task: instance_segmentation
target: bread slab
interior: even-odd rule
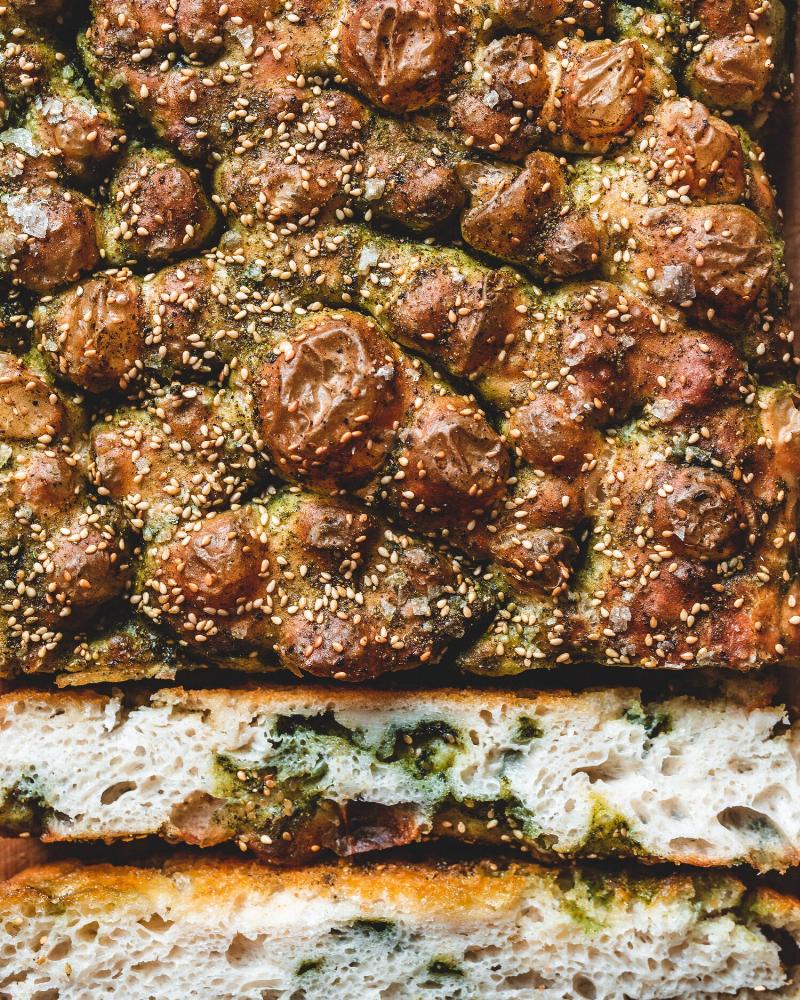
[[[590,869],[557,872],[530,865],[507,869],[411,866],[321,867],[291,873],[239,862],[204,862],[178,859],[163,869],[53,866],[26,871],[0,888],[0,996],[5,1000],[96,1000],[106,996],[131,1000],[313,1000],[327,998],[466,1000],[540,997],[544,1000],[616,1000],[620,998],[702,1000],[734,996],[739,1000],[797,997],[794,974],[778,941],[800,937],[800,903],[767,890],[748,893],[737,879],[722,875],[674,876],[659,879],[603,875]]]
[[[457,662],[470,673],[503,675],[563,664],[750,670],[800,662],[800,586],[796,566],[800,413],[794,404],[799,359],[789,319],[779,209],[760,142],[763,125],[791,86],[782,0],[689,4],[668,0],[648,10],[607,0],[529,1],[349,0],[286,6],[241,0],[63,0],[15,0],[0,5],[0,285],[0,675],[59,674],[75,684],[167,675],[210,663],[356,682],[389,672]]]
[[[761,869],[784,868],[800,860],[800,726],[787,723],[784,709],[771,703],[768,687],[742,682],[711,698],[679,696],[648,703],[636,688],[571,694],[436,690],[409,693],[336,691],[304,687],[221,691],[164,690],[138,701],[115,694],[17,692],[0,698],[0,822],[8,833],[41,835],[48,840],[120,839],[150,835],[206,846],[231,839],[274,861],[300,862],[324,850],[346,855],[440,837],[518,848],[540,859],[617,856],[703,865],[749,864]]]

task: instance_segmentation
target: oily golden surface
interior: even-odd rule
[[[303,869],[277,869],[255,863],[177,857],[160,868],[121,867],[108,865],[82,866],[70,862],[31,868],[0,885],[0,906],[10,917],[19,914],[23,906],[112,910],[116,901],[158,904],[169,900],[177,914],[183,907],[195,915],[208,906],[214,908],[221,899],[234,902],[239,892],[265,903],[272,894],[296,891],[302,896],[334,899],[338,896],[360,899],[366,908],[383,905],[397,911],[456,921],[480,913],[516,912],[530,891],[557,892],[557,872],[531,864],[511,864],[501,869],[490,863],[471,865],[422,865],[391,863],[321,865]],[[645,894],[653,901],[692,900],[711,910],[716,907],[733,908],[745,903],[744,886],[736,878],[716,873],[712,875],[685,876],[677,875],[663,879],[606,876],[605,882],[611,897],[622,907]],[[783,903],[789,919],[795,919],[796,901],[775,894],[778,904]],[[769,891],[755,895],[764,904],[769,903]]]
[[[796,542],[798,448],[794,336],[787,322],[780,221],[759,139],[787,86],[784,13],[780,2],[553,3],[392,0],[274,5],[248,0],[97,0],[85,5],[17,1],[0,6],[0,83],[7,130],[0,133],[4,352],[0,361],[0,558],[5,595],[0,622],[4,673],[58,672],[80,681],[170,675],[183,664],[215,662],[353,680],[453,659],[470,672],[498,674],[583,661],[620,665],[748,668],[798,660]]]

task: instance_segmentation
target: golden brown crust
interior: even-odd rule
[[[267,448],[285,476],[323,486],[335,468],[335,483],[359,485],[383,465],[408,402],[408,377],[396,352],[369,321],[354,313],[307,323],[277,350],[256,374],[261,433]]]
[[[223,708],[229,705],[254,713],[266,707],[277,712],[286,711],[299,704],[307,705],[318,711],[328,704],[344,711],[374,711],[388,714],[415,711],[427,701],[452,705],[459,708],[479,710],[483,706],[494,711],[506,707],[512,710],[529,708],[533,703],[560,709],[574,704],[579,712],[587,708],[601,712],[606,704],[615,706],[626,699],[635,700],[642,697],[642,691],[637,687],[594,688],[578,693],[567,690],[544,690],[522,688],[517,690],[475,689],[444,687],[425,689],[388,690],[342,686],[333,687],[310,684],[286,686],[250,682],[225,688],[202,689],[178,687],[163,688],[150,696],[153,704],[182,705],[191,710],[203,711],[206,707]],[[723,675],[708,679],[712,691],[751,712],[775,704],[777,689],[776,677],[770,675],[742,677]],[[23,688],[0,695],[0,710],[12,710],[17,701],[29,699],[56,708],[61,704],[80,706],[86,704],[105,705],[109,696],[89,689],[65,691],[47,691]]]
[[[465,578],[460,563],[419,539],[393,531],[383,519],[343,500],[296,492],[209,516],[175,532],[149,551],[143,566],[142,608],[152,619],[172,630],[195,655],[227,656],[243,651],[277,659],[292,672],[356,681],[438,660],[447,648],[485,615],[489,601],[479,585]]]
[[[224,17],[213,11],[204,28],[199,19],[202,5],[189,16],[182,5],[173,22],[159,21],[147,2],[140,0],[130,8],[124,26],[116,23],[105,3],[97,2],[88,40],[92,57],[112,67],[141,112],[153,120],[158,130],[190,156],[225,143],[231,130],[218,130],[226,96],[218,81],[234,84],[249,106],[270,104],[264,93],[280,81],[290,86],[324,68],[380,109],[403,115],[432,107],[471,145],[511,159],[521,159],[536,145],[552,143],[560,149],[601,151],[624,136],[655,102],[674,88],[675,52],[662,42],[674,29],[666,14],[638,14],[620,39],[583,40],[584,26],[598,30],[604,5],[498,3],[491,17],[477,4],[462,4],[453,9],[427,0],[387,0],[377,5],[343,1],[332,8],[309,3],[288,17],[275,11],[266,24],[250,6],[228,7]],[[751,108],[763,100],[781,51],[781,14],[765,16],[754,4],[746,17],[717,15],[705,23],[686,8],[674,12],[694,53],[687,84],[721,107]],[[188,55],[200,61],[206,82],[198,90],[194,73],[161,67],[160,63]],[[243,62],[248,68],[242,80],[224,80],[231,67]],[[519,28],[535,30],[547,44],[545,49],[530,33],[507,34]],[[127,60],[132,51],[141,56],[134,65]],[[745,23],[751,31],[750,42],[744,40]]]
[[[9,269],[15,280],[31,291],[45,295],[55,288],[75,280],[81,273],[92,268],[99,259],[93,216],[89,206],[78,197],[67,201],[60,190],[51,185],[43,185],[22,194],[14,195],[6,202],[0,221],[4,232],[14,241],[8,256],[10,260]]]
[[[2,225],[4,238],[0,242],[0,274],[15,285],[43,296],[94,269],[101,261],[116,262],[147,254],[158,261],[201,247],[214,229],[215,215],[194,172],[169,157],[163,150],[136,149],[118,163],[127,138],[113,106],[88,88],[82,67],[60,49],[66,30],[64,17],[54,14],[55,4],[42,3],[7,4],[0,9],[0,28],[4,41],[0,57],[0,116],[8,126],[0,138]]]
[[[151,262],[167,261],[201,249],[215,228],[216,214],[204,191],[199,172],[162,153],[133,146],[119,162],[108,192],[109,206],[102,218],[101,241],[105,261],[111,264],[135,263],[140,260]]]
[[[8,440],[33,440],[45,437],[49,439],[57,436],[64,422],[65,414],[58,397],[44,381],[25,367],[12,355],[4,354],[0,356],[0,433]]]
[[[233,898],[244,889],[267,902],[271,896],[286,890],[321,899],[357,898],[366,906],[382,903],[403,912],[458,922],[465,915],[515,913],[535,891],[557,892],[554,870],[528,864],[510,864],[500,869],[490,864],[425,866],[412,864],[322,865],[304,869],[277,870],[263,865],[178,857],[158,869],[97,865],[85,868],[71,862],[29,869],[0,885],[0,897],[7,912],[13,915],[26,905],[73,904],[103,908],[119,899],[142,897],[171,898],[177,914],[183,904],[198,913],[222,896]],[[646,882],[653,901],[695,900],[704,887],[703,880],[678,874]],[[744,897],[744,885],[729,875],[708,884],[713,894],[734,908]],[[636,879],[604,877],[615,903],[623,905],[635,898]],[[794,915],[797,902],[790,897],[778,896],[787,914]]]
[[[105,657],[114,676],[129,676],[138,662],[159,673],[163,642],[181,656],[205,653],[254,668],[277,658],[291,669],[352,678],[431,661],[465,638],[460,663],[487,674],[584,660],[658,667],[719,665],[741,670],[797,657],[799,589],[793,567],[797,447],[792,387],[797,362],[787,317],[776,207],[758,145],[726,112],[736,107],[753,124],[779,99],[782,8],[709,2],[654,11],[595,4],[504,2],[448,6],[429,0],[270,6],[242,0],[218,7],[205,1],[93,1],[78,59],[94,78],[92,91],[56,52],[39,9],[14,3],[0,18],[17,29],[0,59],[2,208],[30,233],[0,244],[0,273],[11,287],[52,288],[101,262],[112,267],[39,301],[34,310],[35,361],[14,359],[38,393],[53,394],[60,424],[33,424],[6,392],[9,465],[0,482],[7,605],[8,669],[66,669],[92,677]],[[71,586],[74,557],[61,540],[82,516],[101,521],[125,578],[116,590],[87,530],[85,571],[99,574],[94,599]],[[114,107],[124,105],[139,137],[126,148]],[[82,218],[61,240],[49,226],[66,211]],[[471,630],[492,607],[495,618],[476,645]],[[142,657],[128,633],[141,628],[150,635]],[[280,490],[278,481],[314,490],[321,498]],[[438,246],[418,235],[428,232],[467,249]],[[350,528],[366,520],[364,553]],[[171,150],[142,141],[151,127]],[[90,235],[97,261],[76,251]],[[24,340],[26,316],[8,319]],[[489,261],[510,261],[533,279]],[[218,215],[226,228],[211,248]]]
[[[409,504],[417,504],[436,512],[442,510],[458,510],[469,516],[492,509],[503,494],[511,466],[504,442],[483,418],[482,413],[465,398],[434,396],[427,406],[419,408],[412,423],[402,434],[398,461],[405,473],[398,489]]]
[[[49,318],[42,336],[52,344],[57,354],[59,369],[77,385],[90,391],[99,392],[115,388],[125,379],[141,352],[141,334],[142,321],[135,280],[101,276],[90,280],[83,285],[80,294],[68,294]]]
[[[177,858],[160,869],[128,868],[103,865],[84,868],[70,862],[30,869],[0,885],[0,898],[6,911],[14,916],[22,906],[54,902],[69,906],[71,901],[101,908],[113,904],[113,899],[171,896],[178,908],[182,903],[198,913],[222,894],[231,899],[243,888],[267,902],[271,896],[287,890],[332,899],[342,896],[361,899],[367,905],[380,902],[446,918],[457,918],[460,912],[482,910],[487,912],[516,911],[524,897],[530,878],[547,877],[545,869],[512,866],[499,878],[489,868],[422,868],[410,865],[377,865],[369,867],[327,866],[293,870],[278,870],[257,864]],[[686,889],[688,883],[676,882],[664,886],[665,897]],[[182,879],[188,891],[178,889]]]
[[[345,76],[375,104],[395,112],[412,111],[435,102],[440,97],[455,69],[460,47],[458,20],[452,11],[433,0],[363,0],[348,5],[343,15],[339,46],[341,66]]]

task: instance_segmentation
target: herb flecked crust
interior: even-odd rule
[[[246,0],[232,4],[98,0],[10,0],[0,7],[0,285],[0,579],[0,662],[4,674],[57,673],[62,683],[172,677],[179,669],[214,664],[354,681],[454,660],[466,672],[495,676],[581,662],[679,669],[793,664],[800,655],[795,518],[798,458],[794,335],[790,328],[779,213],[761,143],[789,88],[783,3],[563,1],[540,9],[520,0],[382,0],[374,17],[375,0],[341,0],[269,9]]]

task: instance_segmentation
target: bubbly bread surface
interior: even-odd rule
[[[786,11],[781,0],[662,0],[646,8],[615,0],[291,0],[0,0],[0,676],[56,674],[63,685],[157,677],[218,665],[352,682],[442,663],[487,676],[572,664],[741,671],[800,664],[798,353],[789,320],[780,213],[760,140],[789,88]],[[299,688],[113,694],[20,692],[0,698],[0,828],[53,841],[158,837],[207,847],[229,841],[283,863],[445,838],[518,849],[540,860],[586,859],[587,867],[354,865],[290,869],[186,857],[157,868],[61,865],[28,871],[0,887],[0,1000],[421,1000],[725,1000],[799,1000],[800,903],[722,874],[615,874],[587,863],[598,856],[780,870],[799,861],[798,729],[765,688],[738,682],[714,697],[646,697],[636,689],[576,694],[376,692]]]
[[[551,1000],[636,998],[646,1000],[796,997],[795,974],[777,940],[793,941],[800,931],[797,902],[767,890],[746,892],[741,882],[726,876],[673,876],[657,880],[569,869],[560,873],[527,865],[502,870],[390,865],[367,868],[313,868],[290,874],[252,865],[177,860],[162,870],[61,865],[31,870],[5,884],[0,892],[0,997],[23,1000],[39,995],[65,1000],[123,996],[132,1000],[279,1000],[351,996],[472,1000],[490,996],[508,1000],[538,995]]]
[[[617,856],[703,865],[748,864],[760,869],[784,869],[800,859],[800,731],[758,685],[742,684],[715,698],[678,697],[646,701],[638,689],[533,695],[443,690],[408,693],[331,691],[319,688],[262,688],[234,691],[165,690],[142,700],[89,694],[21,692],[0,698],[0,822],[7,833],[42,835],[46,840],[109,840],[150,835],[207,846],[231,839],[273,861],[297,864],[325,851],[346,855],[442,837],[524,851],[542,859]]]
[[[779,215],[759,137],[789,88],[782,0],[665,0],[651,9],[618,2],[347,0],[293,4],[206,0],[15,0],[0,7],[0,354],[0,668],[4,674],[57,673],[68,683],[162,676],[209,663],[354,681],[454,660],[467,672],[496,675],[572,663],[745,670],[800,661],[800,591],[795,564],[800,424]]]

